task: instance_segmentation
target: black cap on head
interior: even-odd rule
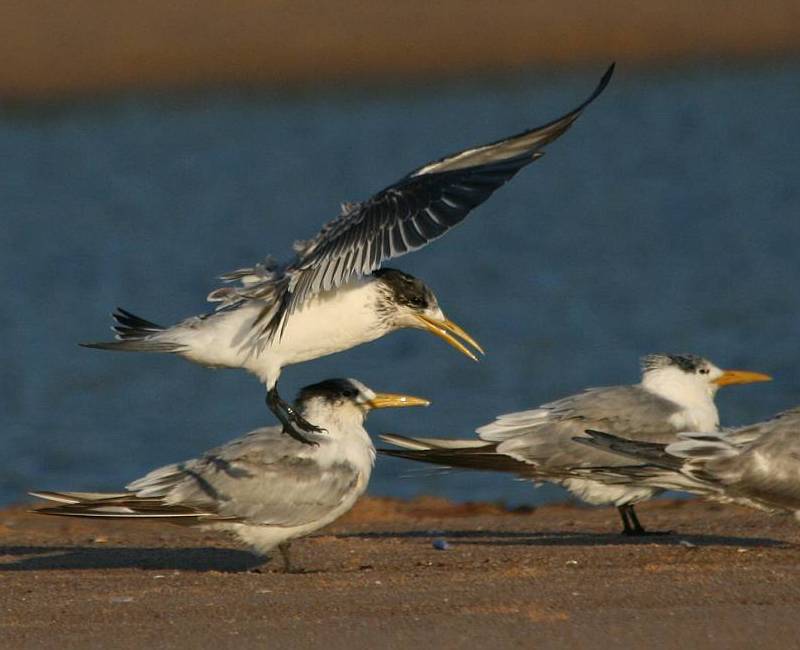
[[[642,370],[645,372],[670,366],[675,366],[687,373],[695,372],[702,367],[708,365],[708,361],[702,357],[692,354],[677,354],[659,353],[645,356],[642,360]]]
[[[387,287],[394,302],[418,310],[423,310],[436,304],[436,300],[432,291],[420,280],[408,274],[398,270],[389,268],[381,268],[372,273],[377,278]]]
[[[364,387],[356,384],[353,380],[345,378],[334,378],[325,380],[321,382],[307,386],[301,389],[297,397],[297,402],[300,403],[315,397],[320,397],[328,401],[334,402],[346,399],[356,400],[361,394]]]

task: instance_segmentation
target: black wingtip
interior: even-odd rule
[[[595,89],[583,104],[578,108],[576,112],[580,112],[596,99],[605,89],[608,85],[614,73],[616,65],[616,62],[612,62],[606,70]]]
[[[609,66],[605,72],[598,85],[598,91],[602,92],[608,84],[613,76],[615,70],[616,62],[612,62]]]

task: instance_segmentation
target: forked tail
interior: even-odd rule
[[[107,350],[175,353],[182,350],[183,346],[172,341],[164,340],[163,335],[168,329],[137,316],[121,308],[112,313],[115,323],[112,329],[116,335],[116,341],[80,343],[82,347]]]
[[[164,499],[156,497],[140,497],[131,492],[115,493],[96,493],[39,491],[28,493],[32,496],[58,504],[35,510],[39,514],[96,518],[151,519],[168,520],[172,523],[195,524],[203,521],[229,519],[198,507],[187,505],[165,503]]]
[[[478,440],[456,440],[425,438],[414,438],[392,434],[384,434],[379,437],[387,442],[400,446],[402,449],[377,449],[381,454],[455,468],[512,472],[522,476],[530,476],[534,474],[534,467],[503,454],[498,454],[496,450],[497,445]]]

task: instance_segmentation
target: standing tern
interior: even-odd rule
[[[427,400],[405,395],[375,392],[355,379],[330,379],[301,389],[295,405],[298,412],[325,427],[326,435],[313,434],[317,445],[307,445],[286,437],[278,426],[258,429],[192,460],[159,468],[126,486],[125,491],[116,493],[52,492],[30,492],[34,496],[59,503],[36,511],[44,514],[99,518],[148,519],[231,532],[262,557],[277,546],[282,555],[286,571],[291,570],[289,548],[291,541],[324,527],[349,511],[368,485],[375,457],[375,449],[363,424],[370,409],[429,405]]]
[[[800,522],[800,406],[765,421],[716,433],[685,432],[678,435],[679,440],[666,445],[626,440],[603,432],[588,430],[589,438],[576,438],[577,442],[634,459],[641,464],[585,469],[588,475],[619,484],[632,483],[685,491],[703,496],[717,502],[734,503],[772,512],[792,512]]]
[[[595,388],[549,403],[532,410],[501,415],[494,422],[477,429],[480,440],[454,440],[383,435],[381,439],[404,448],[400,450],[378,450],[389,455],[447,466],[510,472],[537,482],[544,480],[562,485],[578,498],[595,505],[611,504],[617,507],[623,523],[623,534],[632,535],[646,534],[634,510],[634,504],[653,497],[660,489],[636,484],[610,485],[583,474],[573,474],[570,469],[590,466],[623,464],[618,456],[576,443],[573,439],[588,428],[606,430],[624,438],[652,442],[667,443],[675,441],[678,433],[685,430],[714,431],[719,430],[719,418],[714,398],[720,386],[770,380],[768,375],[746,371],[720,369],[708,360],[689,354],[654,354],[643,358],[640,384]]]
[[[387,260],[420,248],[447,232],[528,164],[543,156],[542,148],[562,135],[607,85],[614,71],[611,65],[590,97],[574,110],[548,124],[493,143],[469,149],[424,165],[365,201],[343,205],[341,215],[324,226],[313,239],[295,244],[295,258],[281,265],[271,260],[221,276],[230,285],[217,289],[208,296],[209,301],[220,303],[215,312],[189,318],[170,327],[162,327],[120,308],[114,313],[116,341],[87,343],[86,347],[111,350],[173,353],[199,364],[212,367],[243,368],[256,375],[267,387],[267,405],[282,424],[285,432],[306,443],[313,440],[304,434],[321,432],[319,425],[307,421],[280,397],[276,386],[283,367],[339,352],[381,337],[400,328],[419,328],[437,335],[475,361],[477,357],[462,341],[483,354],[479,344],[462,329],[444,316],[432,291],[420,280],[399,271],[379,268]]]

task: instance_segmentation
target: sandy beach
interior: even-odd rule
[[[69,0],[7,0],[0,5],[0,99],[27,99],[78,96],[134,89],[197,88],[217,85],[252,86],[312,86],[323,83],[376,81],[394,87],[401,80],[508,73],[534,66],[550,69],[575,65],[602,66],[614,59],[625,65],[675,65],[694,58],[715,61],[796,56],[800,51],[800,4],[792,0],[720,0],[659,2],[566,0],[557,4],[540,0],[512,0],[502,3],[445,0],[438,2],[351,1],[332,3],[274,0],[199,0],[189,3],[166,3],[159,0]]]
[[[321,534],[295,543],[294,554],[305,573],[284,575],[276,564],[254,574],[255,559],[224,537],[173,527],[35,516],[18,507],[0,513],[0,642],[7,648],[269,647],[324,648],[496,647],[577,648],[625,647],[670,648],[794,648],[800,635],[800,548],[796,543],[800,529],[791,519],[696,502],[657,502],[641,506],[641,519],[653,529],[673,529],[676,534],[631,539],[620,536],[615,511],[551,505],[531,511],[509,512],[494,505],[454,505],[428,498],[408,503],[365,498],[351,514]],[[433,540],[447,540],[447,550],[435,550]]]

